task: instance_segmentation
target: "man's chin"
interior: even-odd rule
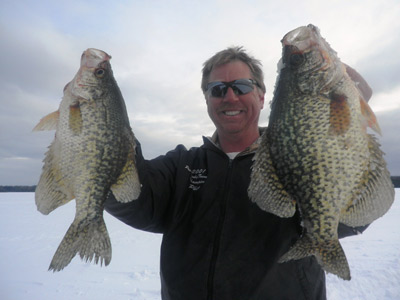
[[[232,125],[229,125],[225,126],[221,126],[218,130],[219,133],[223,133],[225,135],[234,135],[239,134],[242,130],[242,128],[238,126]]]

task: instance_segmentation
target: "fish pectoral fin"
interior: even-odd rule
[[[319,243],[311,239],[306,233],[293,245],[294,246],[278,260],[279,263],[283,263],[292,260],[297,260],[314,255],[323,269],[328,272],[336,275],[345,280],[351,280],[350,270],[347,259],[338,239],[327,242],[323,242]]]
[[[59,112],[58,110],[56,111],[51,113],[42,118],[36,126],[34,127],[32,131],[39,131],[52,130],[56,130],[57,125],[59,120]]]
[[[65,204],[74,198],[73,193],[66,187],[65,182],[56,162],[54,156],[54,141],[50,146],[48,151],[45,156],[43,170],[38,184],[35,191],[35,200],[38,210],[42,213],[47,215],[55,209],[64,204]]]
[[[69,129],[76,135],[80,134],[82,130],[82,118],[80,106],[79,102],[76,103],[70,106],[69,113]]]
[[[351,114],[349,106],[346,95],[334,93],[330,95],[331,102],[330,103],[330,128],[329,130],[331,134],[336,135],[341,135],[345,133],[350,128],[351,118]]]
[[[346,64],[343,63],[344,67],[345,65],[346,72],[354,83],[362,96],[365,100],[366,101],[368,101],[371,97],[373,93],[372,89],[371,88],[366,81],[357,71]]]
[[[389,209],[393,203],[395,194],[394,187],[381,150],[379,144],[373,135],[368,135],[369,141],[369,146],[370,160],[368,169],[364,173],[362,180],[355,190],[356,191],[353,197],[347,206],[341,211],[340,222],[346,225],[354,227],[359,226],[363,226],[371,223],[375,220],[384,215]]]
[[[290,217],[294,215],[296,208],[295,202],[284,188],[277,175],[270,156],[267,131],[263,134],[261,143],[255,154],[248,191],[249,198],[259,206],[263,210],[284,218]]]
[[[110,187],[117,201],[125,203],[129,202],[138,198],[140,194],[141,186],[135,162],[135,158],[136,152],[135,150],[136,146],[132,132],[129,135],[130,144],[129,142],[130,147],[126,163],[125,164],[120,175],[115,183]]]
[[[365,128],[369,127],[380,135],[382,136],[381,130],[376,117],[370,106],[368,104],[361,96],[360,98],[360,102],[362,118],[362,123]]]

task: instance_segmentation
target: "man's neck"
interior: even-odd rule
[[[257,130],[258,131],[254,133],[250,135],[251,134],[233,134],[225,135],[218,133],[218,142],[221,148],[225,153],[236,152],[241,152],[248,148],[249,147],[258,139],[259,135],[259,131]]]

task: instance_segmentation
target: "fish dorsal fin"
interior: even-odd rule
[[[362,118],[362,122],[365,128],[369,127],[380,135],[382,135],[380,127],[377,121],[377,119],[374,113],[366,101],[361,97],[360,98],[360,102]]]
[[[33,129],[33,131],[39,131],[52,130],[56,130],[59,119],[59,112],[58,110],[56,111],[51,113],[42,118],[39,122]]]
[[[349,129],[351,121],[351,114],[349,105],[347,99],[347,95],[334,93],[330,95],[331,102],[330,103],[330,133],[336,135],[340,135],[345,133]]]

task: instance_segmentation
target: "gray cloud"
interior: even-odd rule
[[[260,118],[261,125],[266,125],[269,113],[268,103],[272,96],[281,49],[280,40],[285,33],[295,27],[312,23],[320,27],[322,33],[345,61],[357,69],[368,80],[375,93],[369,104],[376,110],[383,133],[381,140],[391,172],[400,175],[398,132],[398,123],[400,91],[399,62],[396,51],[400,43],[397,0],[389,0],[382,3],[368,0],[352,2],[339,0],[334,7],[324,2],[306,1],[302,3],[303,12],[299,15],[299,1],[284,0],[285,4],[254,0],[244,11],[241,1],[231,1],[228,7],[225,1],[205,1],[198,2],[178,1],[174,4],[160,2],[157,8],[147,2],[99,2],[94,6],[85,0],[60,3],[56,1],[39,1],[33,8],[29,1],[0,2],[0,46],[2,50],[0,80],[0,184],[35,184],[39,178],[44,154],[53,138],[54,132],[30,132],[40,118],[57,109],[61,100],[63,87],[72,79],[78,69],[81,52],[90,47],[102,49],[111,54],[114,74],[124,96],[133,130],[141,142],[145,157],[150,158],[160,155],[182,143],[187,147],[201,145],[201,135],[211,135],[215,128],[208,117],[200,85],[202,63],[217,51],[232,45],[241,45],[263,62],[267,90],[265,107]],[[380,21],[364,16],[375,15]]]
[[[397,49],[400,49],[400,36],[397,36],[388,47],[380,50],[372,55],[365,58],[358,63],[360,73],[363,75],[368,82],[370,82],[373,87],[374,93],[385,92],[399,86],[400,80],[400,61]]]

